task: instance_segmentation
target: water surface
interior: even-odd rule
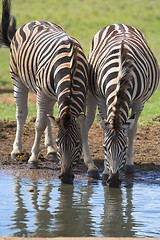
[[[116,189],[103,186],[100,180],[96,182],[90,182],[86,180],[75,180],[73,185],[67,185],[61,184],[59,180],[31,180],[27,178],[19,178],[11,175],[1,174],[0,177],[0,236],[36,237],[80,236],[97,236],[101,237],[105,236],[116,237],[160,237],[160,177],[158,173],[150,172],[137,173],[134,179],[129,178],[123,183],[121,188]]]

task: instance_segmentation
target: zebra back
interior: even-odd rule
[[[93,39],[89,55],[89,76],[90,81],[89,83],[92,91],[97,98],[99,103],[99,109],[102,116],[109,124],[110,128],[118,129],[126,122],[129,114],[129,110],[133,103],[140,100],[142,108],[144,104],[150,97],[156,88],[159,82],[159,71],[158,64],[142,33],[134,27],[122,24],[115,24],[102,29],[98,32]],[[101,98],[105,99],[106,108],[104,111],[104,107],[101,107]]]
[[[79,42],[74,38],[66,33],[62,28],[55,24],[42,21],[36,21],[26,24],[19,29],[18,29],[11,43],[11,53],[12,51],[10,67],[12,75],[18,75],[24,84],[31,90],[36,93],[41,89],[44,94],[51,98],[57,98],[58,106],[58,116],[63,120],[62,123],[66,122],[64,119],[69,119],[68,113],[75,118],[80,113],[84,111],[85,98],[88,81],[88,64],[82,48]]]

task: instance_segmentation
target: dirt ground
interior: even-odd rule
[[[52,177],[53,175],[57,177],[60,172],[60,164],[56,161],[50,161],[45,158],[45,149],[43,143],[45,138],[42,138],[41,150],[40,159],[40,169],[34,171],[27,169],[27,162],[30,152],[34,138],[34,120],[26,123],[25,125],[23,137],[23,147],[24,155],[18,158],[17,160],[11,161],[10,157],[10,153],[12,150],[12,146],[14,141],[16,129],[16,121],[0,121],[0,170],[6,170],[14,172],[19,175],[26,175],[34,174],[39,177]],[[160,126],[156,125],[149,125],[146,127],[140,127],[138,128],[134,144],[134,148],[135,152],[134,157],[135,167],[145,170],[160,170]],[[103,145],[103,134],[100,128],[97,124],[94,124],[91,129],[89,133],[89,142],[92,155],[95,162],[101,173],[103,169],[103,157],[104,159],[102,143]],[[86,174],[87,170],[83,162],[83,155],[82,158],[74,167],[74,173],[78,175]],[[13,101],[13,97],[0,94],[0,102],[9,102]],[[56,135],[57,129],[53,128],[54,137]],[[35,101],[34,97],[30,96],[30,101]]]

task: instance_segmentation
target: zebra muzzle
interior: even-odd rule
[[[60,179],[62,183],[69,184],[73,184],[74,178],[74,174],[72,173],[62,173],[59,175],[59,179]]]
[[[122,181],[121,180],[119,176],[119,173],[118,172],[114,174],[111,174],[107,180],[107,184],[109,187],[113,187],[117,188],[120,187]]]

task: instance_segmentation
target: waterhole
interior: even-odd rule
[[[138,173],[133,177],[127,178],[119,189],[110,188],[101,184],[101,180],[95,182],[91,182],[86,180],[78,179],[74,181],[74,185],[66,185],[55,179],[47,180],[42,179],[36,180],[31,180],[27,178],[21,178],[6,174],[1,173],[0,178],[0,236],[35,237],[81,236],[118,237],[160,237],[160,177],[158,172],[151,171]]]

